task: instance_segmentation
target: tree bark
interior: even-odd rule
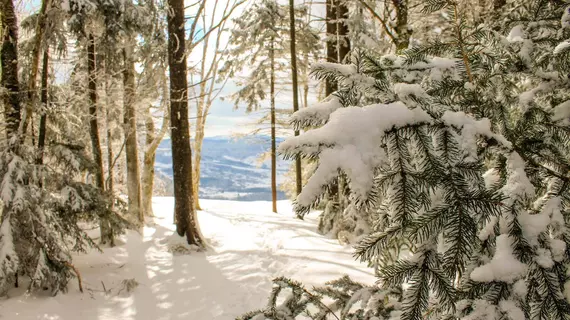
[[[108,60],[106,54],[104,63],[105,67],[105,95],[106,99],[105,104],[106,129],[107,155],[107,183],[106,188],[110,194],[114,194],[114,157],[113,144],[111,122],[111,116],[110,112],[111,104],[111,90],[109,82]]]
[[[96,168],[95,177],[95,181],[96,187],[100,189],[103,193],[105,190],[102,157],[98,126],[97,95],[96,65],[95,40],[93,35],[89,33],[87,48],[87,57],[88,61],[87,65],[88,75],[89,109],[89,116],[90,138],[92,147],[92,151]],[[101,243],[114,246],[114,235],[109,221],[105,218],[100,218],[100,227]]]
[[[276,174],[276,128],[275,105],[275,60],[274,47],[275,39],[272,37],[270,47],[270,62],[271,66],[270,83],[270,100],[271,136],[271,179],[272,201],[272,208],[273,212],[277,213],[277,197]]]
[[[168,18],[168,57],[170,80],[170,109],[173,168],[174,196],[175,202],[176,230],[179,236],[186,236],[187,243],[203,247],[204,243],[201,237],[195,210],[193,205],[192,182],[192,157],[190,144],[188,110],[188,100],[187,65],[185,53],[184,10],[184,0],[168,0],[169,13]]]
[[[19,94],[18,67],[18,27],[17,18],[12,0],[0,0],[2,5],[0,17],[1,17],[3,39],[0,54],[0,62],[2,73],[0,81],[1,86],[6,90],[2,96],[5,108],[4,111],[4,116],[6,124],[6,135],[9,140],[16,133],[20,124],[21,114]]]
[[[350,42],[348,38],[349,31],[348,26],[345,22],[348,17],[348,8],[343,0],[326,0],[326,23],[327,43],[326,47],[327,55],[327,62],[337,63],[341,63],[349,52],[350,50]],[[326,82],[325,96],[328,96],[337,90],[337,85],[328,79]]]
[[[36,104],[36,81],[39,68],[42,41],[44,36],[44,32],[46,25],[47,11],[51,4],[51,0],[43,0],[40,9],[37,22],[35,27],[33,47],[32,48],[30,76],[28,82],[28,96],[29,100],[26,106],[26,110],[22,125],[22,133],[26,132],[28,122],[32,117],[33,110]]]
[[[156,135],[154,122],[150,113],[150,107],[148,108],[145,121],[146,133],[146,148],[143,161],[142,182],[142,202],[143,212],[148,216],[153,216],[152,202],[152,198],[154,186],[154,177],[155,171],[154,167],[157,148],[165,135],[169,127],[169,118],[167,106],[168,102],[163,102],[165,113],[163,117],[162,125],[160,130]],[[163,92],[162,97],[163,101],[167,101],[168,91],[168,86],[165,78],[162,87]]]
[[[335,0],[337,17],[336,19],[337,29],[336,27],[337,35],[337,47],[338,53],[337,59],[338,63],[342,63],[347,55],[349,54],[351,47],[350,45],[348,24],[346,23],[349,17],[349,11],[347,6],[345,2],[347,0]],[[393,0],[396,1],[407,1],[405,0]]]
[[[49,59],[49,47],[47,47],[43,54],[43,59],[41,85],[41,102],[43,109],[41,113],[39,128],[38,133],[38,152],[36,162],[38,165],[42,165],[43,163],[44,150],[46,137],[47,113],[48,103],[48,81]]]
[[[141,207],[141,191],[140,172],[138,154],[138,146],[136,122],[135,101],[135,69],[134,60],[132,54],[133,46],[132,42],[127,41],[126,46],[123,50],[123,54],[124,66],[123,70],[124,106],[124,121],[126,145],[125,146],[127,175],[128,214],[138,220],[141,225],[144,223],[144,213]]]
[[[394,27],[394,32],[397,36],[396,41],[396,52],[398,53],[408,48],[410,39],[411,33],[408,27],[408,0],[392,0],[396,13],[396,23]]]
[[[335,0],[326,0],[326,54],[327,62],[336,63],[338,54],[337,53],[337,32],[336,13]],[[327,79],[325,85],[325,96],[327,97],[335,91],[336,91],[336,86],[332,80]]]
[[[154,176],[155,172],[154,168],[156,152],[156,148],[151,150],[149,147],[153,142],[155,138],[155,128],[154,121],[150,112],[150,108],[149,106],[145,119],[145,125],[146,133],[145,142],[146,148],[143,159],[143,168],[141,177],[142,187],[142,204],[143,212],[148,216],[153,216],[152,203],[152,199],[154,184]],[[167,118],[168,114],[163,116]]]
[[[299,110],[298,83],[297,56],[296,58],[296,38],[295,21],[294,4],[294,0],[289,0],[290,33],[291,43],[290,47],[291,55],[292,80],[293,92],[293,111],[295,112]],[[296,187],[296,194],[299,195],[302,189],[302,175],[301,158],[299,154],[295,158]],[[298,136],[299,134],[299,130],[295,130],[293,135]]]

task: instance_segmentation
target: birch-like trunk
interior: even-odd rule
[[[111,96],[112,94],[109,79],[108,65],[107,56],[105,56],[104,67],[105,65],[105,70],[104,74],[105,80],[105,109],[106,125],[106,129],[107,157],[107,181],[106,188],[110,194],[114,194],[114,153],[113,148],[112,129],[110,109],[111,107]],[[113,202],[110,203],[113,205]]]
[[[152,201],[154,186],[154,177],[155,171],[154,167],[156,155],[156,151],[160,143],[164,137],[169,127],[169,116],[167,110],[167,106],[168,86],[165,79],[162,85],[163,93],[162,95],[164,111],[163,119],[161,128],[159,132],[155,134],[155,125],[151,113],[150,107],[146,109],[145,123],[146,131],[146,149],[144,153],[142,176],[141,175],[142,189],[142,202],[143,212],[148,216],[153,216]]]
[[[277,213],[277,195],[276,172],[276,128],[275,105],[275,60],[274,45],[275,39],[272,37],[270,47],[270,62],[271,66],[270,83],[270,101],[271,140],[271,180],[272,202],[272,208],[273,212]]]

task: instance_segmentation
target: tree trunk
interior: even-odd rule
[[[336,13],[335,0],[326,0],[326,36],[327,40],[326,45],[326,50],[327,62],[336,63],[338,55],[337,52],[337,32]],[[325,96],[327,97],[335,91],[336,91],[336,87],[335,83],[331,80],[327,79],[325,85]]]
[[[114,194],[114,157],[113,144],[111,122],[111,116],[110,112],[111,104],[111,90],[109,82],[108,61],[106,55],[105,64],[105,94],[106,98],[105,105],[106,126],[107,146],[107,175],[108,175],[106,188],[110,194]]]
[[[95,40],[93,35],[89,33],[88,40],[87,50],[88,66],[88,79],[89,103],[89,116],[90,136],[94,160],[96,168],[95,177],[95,184],[103,193],[105,189],[102,158],[98,126],[97,105],[97,94],[96,65]],[[114,238],[112,229],[109,221],[105,218],[100,218],[100,227],[101,243],[114,246]]]
[[[51,4],[51,0],[43,0],[40,9],[35,28],[31,58],[31,65],[30,76],[28,80],[28,96],[29,100],[26,106],[26,110],[22,125],[22,134],[26,132],[28,122],[32,117],[33,110],[36,104],[36,81],[39,68],[39,63],[41,52],[41,47],[46,23],[47,11]]]
[[[176,223],[176,231],[181,236],[186,236],[187,242],[202,247],[204,246],[200,233],[197,219],[193,204],[192,183],[192,158],[189,132],[187,82],[187,65],[185,53],[184,0],[168,0],[169,13],[168,18],[168,57],[170,80],[170,109],[173,168],[173,175]]]
[[[194,203],[196,210],[201,210],[199,199],[200,172],[201,166],[201,154],[204,136],[205,126],[205,122],[203,118],[207,116],[205,111],[206,105],[206,81],[204,80],[205,72],[204,73],[208,45],[207,44],[208,38],[204,44],[203,53],[203,57],[201,65],[201,80],[198,103],[196,113],[196,119],[194,143],[193,181]]]
[[[276,174],[276,129],[275,106],[275,68],[274,45],[275,39],[272,37],[270,47],[270,62],[271,66],[270,83],[270,94],[271,104],[270,108],[271,126],[271,179],[272,201],[272,208],[273,212],[277,213],[277,197]]]
[[[167,131],[169,126],[169,116],[167,113],[167,102],[163,102],[165,113],[160,131],[156,134],[154,122],[150,113],[150,107],[147,109],[147,113],[145,121],[146,131],[146,148],[143,161],[142,182],[142,202],[143,212],[148,216],[153,216],[152,199],[154,184],[154,177],[155,171],[154,167],[155,161],[156,151],[159,145]],[[168,86],[165,78],[162,87],[163,92],[162,97],[163,101],[167,101],[168,91]]]
[[[348,18],[348,9],[343,0],[326,0],[326,16],[327,50],[327,62],[337,63],[341,63],[349,52],[350,50],[350,43],[348,37],[349,30],[345,20]],[[337,90],[337,84],[327,79],[326,84],[325,95],[328,96],[332,93]]]
[[[152,199],[154,184],[154,176],[155,172],[154,167],[155,161],[156,149],[150,150],[149,146],[152,145],[155,138],[155,127],[149,107],[145,118],[145,125],[146,133],[145,144],[147,149],[145,150],[143,160],[143,168],[141,177],[142,187],[142,204],[143,212],[148,216],[153,216],[152,203]],[[168,117],[168,115],[164,115],[164,117]]]
[[[349,11],[347,6],[345,2],[347,0],[335,0],[336,7],[336,11],[337,37],[336,36],[338,54],[337,59],[338,63],[342,63],[350,51],[349,30],[348,26],[347,21],[349,17]],[[393,0],[396,1],[407,1],[405,0]]]
[[[396,23],[394,27],[394,32],[397,36],[396,41],[396,52],[398,53],[408,48],[411,34],[410,30],[408,28],[408,0],[392,0],[396,13]]]
[[[43,159],[46,136],[47,115],[48,101],[48,81],[49,59],[49,47],[47,47],[43,54],[43,59],[41,85],[41,102],[43,109],[41,113],[39,128],[38,133],[38,152],[36,162],[39,166],[43,164]]]
[[[345,21],[348,17],[348,9],[343,0],[327,0],[326,5],[326,26],[328,39],[327,46],[327,62],[340,63],[343,61],[350,50],[350,43],[348,37],[349,30]],[[342,178],[338,177],[336,186],[332,188],[330,192],[331,198],[335,199],[340,206],[343,201],[343,191],[339,186],[343,185]],[[338,89],[337,84],[332,82],[330,79],[326,81],[325,95],[327,97]]]
[[[194,155],[193,189],[195,198],[194,200],[195,210],[202,210],[200,205],[199,198],[200,177],[201,163],[201,156],[204,136],[205,132],[203,125],[197,125],[196,135],[194,139],[195,141]],[[197,119],[197,122],[201,120],[202,119]]]
[[[2,35],[3,35],[1,51],[0,52],[0,64],[2,72],[0,82],[1,86],[5,89],[5,93],[2,95],[5,113],[4,117],[6,124],[6,135],[9,140],[15,134],[16,134],[20,123],[21,115],[19,93],[18,70],[18,56],[17,52],[18,46],[18,25],[14,7],[12,0],[0,0],[2,5],[1,8]]]
[[[299,111],[298,90],[298,72],[297,68],[296,45],[295,15],[294,10],[294,0],[289,0],[290,33],[291,43],[290,47],[291,55],[292,80],[293,92],[293,108],[294,112]],[[299,195],[302,189],[302,175],[301,158],[299,154],[295,158],[296,187],[296,194]],[[298,136],[299,134],[299,130],[295,130],[293,135]]]
[[[144,213],[141,209],[141,196],[140,173],[138,154],[138,147],[136,121],[135,102],[135,67],[132,53],[134,44],[130,41],[127,41],[126,46],[123,50],[123,54],[124,66],[123,70],[124,94],[124,121],[126,145],[125,146],[126,157],[127,179],[128,207],[128,214],[139,221],[141,227],[144,222]]]

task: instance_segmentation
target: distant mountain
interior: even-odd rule
[[[270,138],[266,136],[249,136],[240,138],[228,137],[205,137],[203,144],[201,167],[201,176],[200,197],[204,199],[228,199],[248,201],[253,200],[271,200],[270,159],[261,162],[261,156],[270,149]],[[171,140],[167,138],[162,141],[157,151],[155,169],[161,175],[172,179]],[[278,185],[283,181],[283,177],[289,167],[289,162],[278,159],[277,172],[277,181]],[[284,192],[278,191],[278,200],[286,199]],[[284,139],[278,139],[278,143]]]

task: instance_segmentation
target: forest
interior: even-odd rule
[[[570,320],[570,2],[563,0],[0,0],[0,319],[181,319],[292,320]],[[227,115],[219,111],[227,104],[252,124],[245,136],[262,137],[264,154],[256,161],[269,167],[266,184],[272,198],[259,201],[240,187],[234,200],[203,197],[206,142]],[[231,180],[249,169],[238,168],[230,151],[216,151],[219,174]],[[169,142],[170,178],[163,174],[156,155],[165,141]]]

